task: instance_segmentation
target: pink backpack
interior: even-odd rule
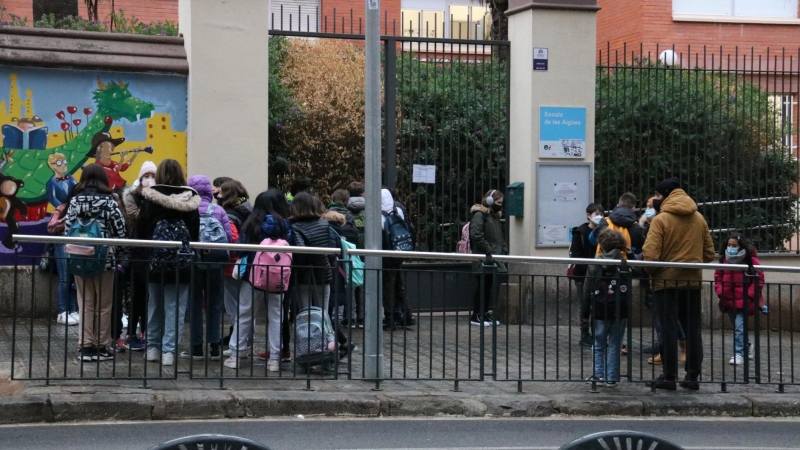
[[[287,292],[290,282],[292,259],[292,253],[286,252],[280,252],[265,251],[261,252],[256,252],[252,265],[249,279],[254,288],[272,293],[278,293]],[[288,247],[290,245],[286,240],[280,239],[275,240],[268,238],[262,241],[259,245],[280,246],[284,246]]]
[[[464,254],[471,254],[470,233],[470,222],[468,222],[462,227],[461,234],[461,238],[458,242],[456,246],[456,252]]]

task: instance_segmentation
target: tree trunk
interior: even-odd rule
[[[84,0],[86,5],[87,9],[88,20],[93,21],[99,21],[98,12],[98,4],[99,0]]]
[[[486,0],[490,8],[492,22],[491,26],[490,35],[492,40],[508,40],[508,19],[505,13],[508,9],[508,0]],[[508,61],[509,57],[509,48],[504,46],[504,47],[494,47],[494,55],[503,61]]]

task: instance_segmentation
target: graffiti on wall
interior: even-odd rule
[[[0,265],[13,264],[14,252],[13,234],[45,234],[50,211],[66,200],[69,190],[80,180],[81,168],[87,164],[98,163],[105,167],[112,189],[123,189],[135,183],[142,163],[148,160],[156,164],[169,157],[186,165],[186,77],[173,76],[12,68],[0,69],[0,128],[2,132],[2,146],[0,150]],[[42,246],[31,244],[17,244],[16,250],[20,255],[35,256],[42,254]]]

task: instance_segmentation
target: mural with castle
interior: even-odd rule
[[[172,158],[186,164],[187,154],[186,77],[179,76],[33,69],[5,67],[0,71],[0,128],[2,132],[2,146],[0,150],[0,265],[13,264],[14,252],[26,256],[39,256],[43,248],[32,244],[15,245],[11,238],[13,234],[45,234],[50,212],[66,200],[69,190],[79,181],[82,167],[92,163],[101,164],[106,170],[113,189],[121,191],[135,184],[142,162],[151,160],[156,164],[165,159]]]

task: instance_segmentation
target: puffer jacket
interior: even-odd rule
[[[624,319],[628,317],[628,310],[632,288],[631,290],[632,282],[630,275],[626,278],[620,277],[617,290],[618,302],[611,301],[606,304],[599,303],[591,305],[592,309],[592,315],[595,320],[609,320]],[[608,285],[601,282],[606,275],[608,283],[608,275],[603,274],[615,272],[614,265],[602,265],[599,260],[618,260],[622,259],[622,253],[619,249],[615,249],[608,252],[601,253],[597,258],[599,264],[589,264],[587,271],[587,275],[582,294],[586,300],[592,300],[592,296],[593,292],[604,287],[607,289]]]
[[[183,221],[188,229],[191,242],[199,242],[199,234],[200,218],[198,210],[200,203],[200,197],[192,188],[185,186],[156,185],[142,190],[143,200],[136,226],[136,234],[141,239],[152,240],[157,221],[164,219],[178,219]],[[156,283],[176,283],[176,278],[170,274],[165,274],[162,278],[162,273],[152,270],[149,275],[149,281]],[[191,270],[181,270],[177,272],[177,283],[190,284],[191,276]]]
[[[315,285],[330,284],[333,280],[333,276],[330,263],[326,254],[304,254],[295,252],[293,256],[294,269],[292,275],[294,284]],[[308,247],[331,247],[329,226],[328,222],[321,218],[294,222],[292,228],[296,245]]]
[[[66,212],[64,224],[65,228],[64,235],[68,236],[71,228],[77,220],[95,218],[98,224],[102,239],[125,239],[127,234],[124,216],[119,206],[111,194],[102,194],[93,189],[86,189],[73,197],[70,201]],[[116,267],[119,262],[117,258],[117,249],[113,246],[109,246],[105,269],[109,270]]]
[[[597,245],[591,243],[589,237],[592,232],[588,222],[572,229],[572,241],[569,250],[569,258],[585,258],[590,259],[596,256]],[[579,281],[583,281],[582,278],[586,276],[588,265],[576,264],[572,276]]]
[[[355,217],[348,208],[348,207],[340,205],[337,203],[332,202],[328,206],[329,211],[334,211],[344,216],[346,222],[348,223],[355,224]]]
[[[636,214],[628,208],[623,206],[617,205],[611,212],[607,218],[601,222],[591,233],[590,238],[592,244],[597,245],[597,238],[602,231],[608,227],[609,221],[619,228],[627,229],[631,239],[630,246],[631,253],[637,254],[641,253],[645,240],[646,234],[643,228],[638,223]]]
[[[681,189],[676,189],[664,200],[659,214],[652,220],[643,249],[643,258],[647,261],[681,262],[692,263],[708,263],[713,261],[715,252],[712,240],[706,220],[698,211],[696,203]],[[701,289],[702,269],[664,268],[647,268],[652,277],[654,291],[669,289]]]
[[[252,205],[246,199],[242,199],[240,203],[234,207],[228,208],[224,208],[229,218],[230,223],[236,226],[237,230],[241,230],[242,226],[252,212],[253,210]]]
[[[714,285],[715,291],[719,299],[719,308],[721,312],[725,313],[733,311],[739,312],[744,310],[744,297],[745,275],[744,271],[738,270],[716,270],[714,276],[715,281]],[[759,308],[763,306],[764,300],[762,295],[765,278],[763,270],[757,272],[759,280],[759,292],[756,296],[755,284],[750,284],[747,291],[748,303],[748,315],[753,315],[755,312],[755,305],[758,304]],[[760,265],[760,261],[754,256],[751,261],[754,266]],[[728,264],[726,260],[722,264]]]
[[[198,210],[200,215],[206,214],[209,206],[213,200],[213,194],[210,180],[205,175],[193,175],[188,182],[188,186],[194,189],[200,197],[200,204]],[[215,205],[212,216],[218,220],[225,230],[226,236],[229,243],[233,242],[229,218],[225,210],[221,207]]]
[[[491,209],[481,204],[474,204],[471,209],[471,217],[469,230],[471,250],[473,254],[479,254],[484,255],[490,253],[494,255],[506,255],[509,253],[508,246],[504,236],[503,227],[501,222],[502,212],[497,213],[493,213]],[[473,271],[478,273],[481,269],[481,262],[473,262]],[[498,262],[498,271],[506,271],[506,267],[504,263]]]

